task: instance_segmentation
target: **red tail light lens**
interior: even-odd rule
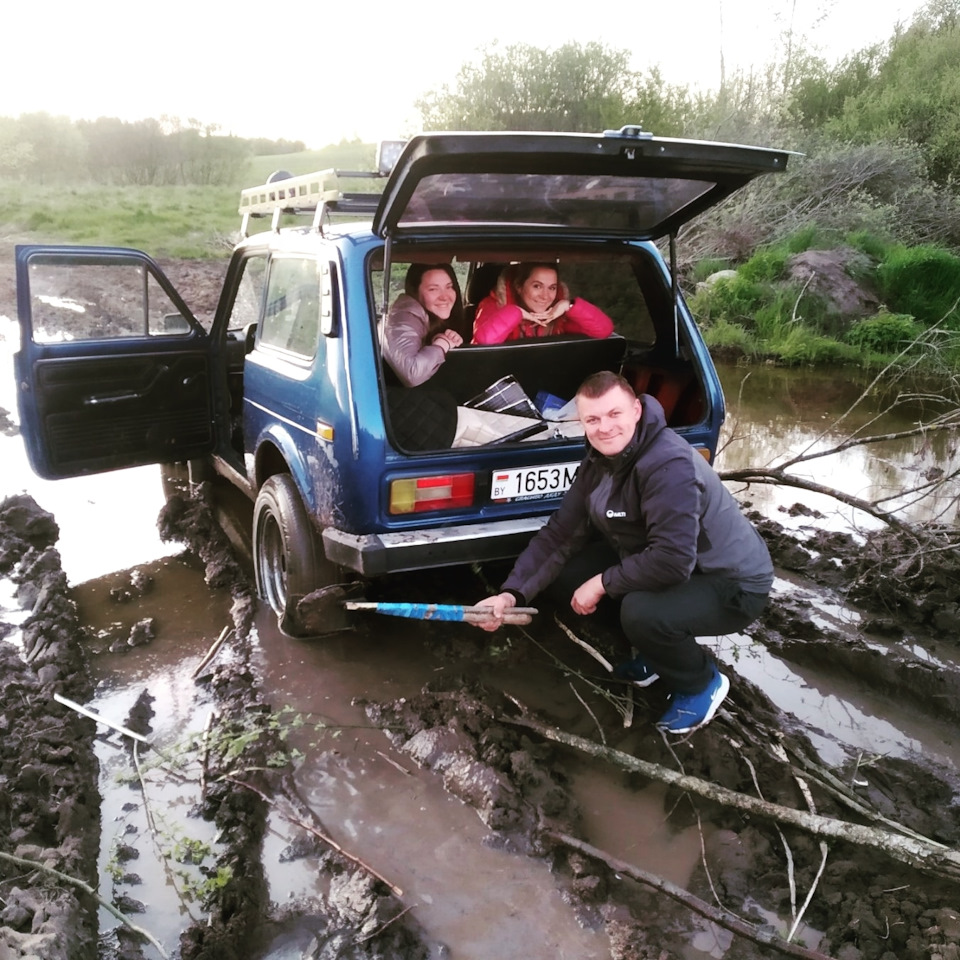
[[[389,510],[390,514],[404,514],[469,506],[474,502],[475,476],[471,473],[402,479],[393,481],[390,485]]]

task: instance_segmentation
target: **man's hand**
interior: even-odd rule
[[[594,613],[601,598],[606,594],[602,584],[602,575],[598,574],[579,586],[572,596],[571,607],[574,612],[580,615],[588,615]]]
[[[476,606],[490,607],[493,612],[492,616],[485,618],[481,621],[477,621],[475,625],[489,632],[495,631],[502,625],[504,611],[517,605],[515,597],[509,593],[502,593],[482,600]]]

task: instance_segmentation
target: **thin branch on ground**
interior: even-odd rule
[[[20,857],[0,852],[0,859],[7,861],[31,870],[38,870],[54,877],[78,889],[92,897],[96,902],[118,920],[137,935],[142,937],[155,947],[162,957],[166,960],[170,956],[157,939],[146,930],[136,925],[111,903],[100,896],[96,890],[83,881],[46,865]]]
[[[502,717],[503,721],[531,729],[548,739],[576,748],[591,756],[602,758],[623,768],[680,789],[695,793],[724,805],[806,830],[816,836],[838,839],[878,850],[931,876],[948,879],[956,883],[960,878],[960,852],[929,838],[896,834],[876,827],[856,824],[808,813],[758,799],[708,781],[682,774],[547,725],[528,717]]]
[[[599,860],[615,871],[663,893],[719,926],[787,956],[801,958],[805,960],[831,960],[827,955],[766,934],[740,918],[722,909],[715,908],[689,892],[667,880],[643,870],[612,856],[597,848],[560,831],[546,830],[545,835],[593,859]]]

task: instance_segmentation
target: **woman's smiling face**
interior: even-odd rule
[[[453,282],[447,273],[441,269],[431,269],[424,273],[418,288],[418,301],[431,313],[442,320],[448,319],[456,302],[457,296]]]
[[[542,313],[548,310],[556,300],[558,288],[558,275],[556,271],[545,267],[537,267],[531,271],[529,276],[520,288],[520,298],[530,311],[536,313]]]

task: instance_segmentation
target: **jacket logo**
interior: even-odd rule
[[[607,519],[618,518],[626,518],[627,514],[626,511],[619,511],[608,509],[605,514]]]

